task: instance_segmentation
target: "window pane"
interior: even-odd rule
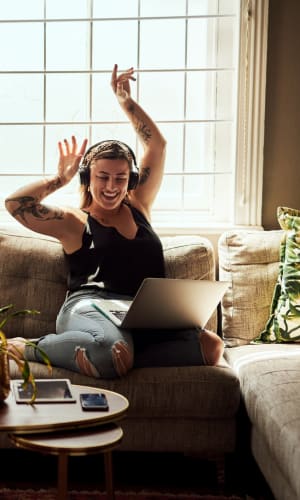
[[[215,14],[226,15],[237,14],[239,10],[239,4],[240,0],[188,0],[188,14],[191,15],[217,15]]]
[[[182,120],[184,111],[184,74],[175,72],[159,72],[157,73],[140,73],[140,99],[143,104],[143,107],[148,110],[154,120]],[[161,99],[157,98],[161,95]]]
[[[191,15],[209,15],[217,14],[218,12],[218,6],[219,0],[188,0],[188,14]]]
[[[235,144],[233,132],[233,125],[230,123],[202,123],[198,124],[186,124],[185,166],[186,172],[228,172],[232,170],[232,164]]]
[[[87,75],[66,74],[62,75],[53,75],[51,74],[47,76],[46,87],[46,117],[47,121],[69,121],[73,122],[78,121],[84,121],[88,119],[88,84],[89,80]]]
[[[6,75],[0,75],[0,98],[1,122],[28,122],[41,121],[43,118],[43,75],[29,75],[31,74],[18,75],[10,74]]]
[[[231,187],[230,179],[229,175],[206,175],[200,176],[195,175],[193,176],[185,176],[184,181],[184,210],[197,210],[198,214],[199,220],[216,220],[221,223],[226,222],[231,219],[233,204],[233,194]]]
[[[183,68],[185,64],[185,20],[153,20],[151,21],[141,21],[140,25],[141,29],[140,49],[140,67],[150,69],[157,69],[169,67],[172,68]]]
[[[0,52],[0,65],[1,71],[9,70],[12,71],[20,71],[24,70],[28,71],[37,70],[43,70],[43,23],[2,23],[0,26],[0,47],[2,48]],[[15,42],[19,39],[19,43]]]
[[[234,19],[229,19],[190,19],[188,22],[188,66],[196,68],[233,67],[235,62],[234,57],[234,50],[233,46],[234,38]]]
[[[44,15],[43,11],[44,7],[42,0],[0,0],[0,17],[2,20],[11,19],[42,19]]]
[[[46,0],[46,14],[47,18],[53,19],[58,18],[62,19],[71,17],[73,18],[85,17],[89,15],[88,4],[89,6],[89,0]],[[41,5],[43,2],[40,0]]]
[[[138,42],[137,37],[138,23],[135,21],[104,21],[100,22],[96,21],[93,24],[93,70],[102,69],[112,69],[114,64],[117,63],[121,69],[126,69],[132,66],[137,67],[137,56],[138,52],[137,47]]]
[[[205,176],[195,175],[190,176],[184,176],[184,208],[187,209],[200,210],[198,211],[209,213],[210,207],[213,207],[214,197],[213,187],[214,183],[214,177],[209,175]]]
[[[136,16],[138,15],[138,0],[108,0],[93,0],[93,14],[95,18],[110,18],[115,17],[120,18]]]
[[[228,15],[233,14],[237,15],[239,11],[239,6],[240,0],[219,0],[219,14]]]
[[[155,202],[154,209],[161,209],[165,210],[169,209],[173,209],[176,207],[177,211],[182,205],[182,190],[183,180],[181,176],[165,175],[159,192]]]
[[[140,0],[140,8],[141,10],[140,15],[145,17],[152,16],[158,16],[156,17],[165,16],[180,16],[185,15],[185,8],[186,0],[150,0],[152,1],[146,0]]]
[[[225,223],[232,220],[233,215],[234,197],[233,184],[231,181],[231,175],[227,174],[215,176],[214,193],[214,203],[210,210],[213,212],[214,221],[215,220],[219,221],[220,223],[225,222]]]
[[[165,167],[165,172],[182,172],[184,168],[183,155],[183,145],[184,127],[182,123],[176,124],[161,124],[160,129],[166,139],[167,143],[167,151]]]
[[[9,175],[12,171],[15,175],[20,174],[33,173],[37,174],[42,171],[43,157],[43,126],[22,126],[12,125],[14,126],[0,125],[0,150],[4,153],[5,161],[0,164],[0,173]],[[2,178],[1,180],[1,187],[2,185]]]
[[[232,119],[233,115],[233,108],[232,110],[233,99],[232,95],[235,88],[235,73],[230,71],[216,72],[196,72],[187,74],[187,104],[186,113],[187,119],[208,120],[216,119],[221,120]]]
[[[86,22],[76,22],[72,23],[62,22],[55,22],[47,25],[46,32],[46,64],[48,70],[62,70],[66,71],[71,70],[81,70],[88,69],[89,65],[88,51],[89,49],[89,24]]]
[[[236,145],[235,136],[234,123],[217,123],[215,126],[215,133],[216,131],[215,140],[215,172],[224,172],[233,173],[234,167],[235,149]]]
[[[215,152],[215,124],[199,123],[201,124],[186,124],[186,136],[185,159],[185,170],[189,172],[208,172],[214,170]]]

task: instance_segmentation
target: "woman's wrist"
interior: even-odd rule
[[[48,177],[44,179],[45,183],[45,187],[48,193],[46,194],[50,194],[54,192],[58,189],[64,186],[67,182],[63,180],[61,176],[57,174],[58,175],[56,175],[52,177]]]

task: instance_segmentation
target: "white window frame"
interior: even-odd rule
[[[263,160],[264,134],[267,44],[269,0],[239,0],[241,4],[240,27],[240,43],[238,77],[238,94],[237,127],[238,133],[236,143],[236,173],[234,189],[235,200],[232,227],[240,226],[261,228],[262,214]],[[181,221],[175,217],[171,220],[164,212],[154,211],[153,216],[153,224],[160,234],[213,232],[229,228],[229,224],[208,223],[184,219]]]
[[[261,227],[262,221],[263,164],[264,160],[263,152],[264,148],[265,114],[266,77],[267,57],[268,21],[269,0],[242,0],[242,14],[240,22],[240,57],[239,80],[239,99],[237,125],[238,134],[236,164],[240,166],[236,170],[235,195],[235,208],[234,221],[235,225],[256,226]]]

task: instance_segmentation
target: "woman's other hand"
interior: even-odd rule
[[[58,174],[61,181],[62,185],[64,185],[71,181],[76,174],[78,170],[80,162],[85,151],[87,144],[87,139],[84,140],[81,147],[78,152],[78,147],[77,142],[75,136],[71,136],[71,145],[68,140],[64,139],[63,143],[61,142],[58,143],[59,153]]]

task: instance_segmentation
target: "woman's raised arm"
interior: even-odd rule
[[[26,227],[36,232],[49,235],[61,239],[61,237],[66,230],[66,224],[68,211],[66,209],[47,205],[42,202],[45,198],[70,182],[78,170],[79,164],[86,147],[87,142],[85,139],[79,151],[75,137],[73,135],[71,146],[66,139],[63,146],[62,142],[58,144],[60,154],[57,173],[54,177],[45,178],[20,188],[6,198],[5,203],[6,208],[11,215],[19,222]]]
[[[136,132],[143,147],[143,155],[140,161],[140,178],[138,186],[134,191],[130,191],[129,196],[131,202],[146,213],[150,220],[150,212],[152,204],[160,187],[163,175],[165,158],[166,145],[166,141],[156,124],[137,102],[131,97],[130,86],[130,80],[134,82],[134,69],[131,68],[123,72],[118,75],[118,67],[116,64],[112,72],[111,85],[121,107],[129,119]]]

